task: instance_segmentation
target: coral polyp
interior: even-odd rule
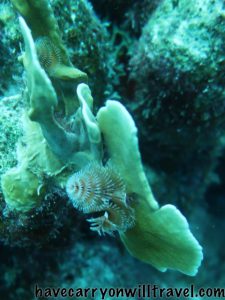
[[[67,193],[74,207],[79,210],[85,213],[104,212],[102,216],[95,218],[88,219],[91,224],[91,230],[97,231],[100,234],[108,232],[110,234],[114,231],[118,231],[123,232],[134,225],[134,220],[133,211],[127,204],[127,197],[123,181],[118,173],[110,164],[103,166],[96,162],[93,162],[71,176],[68,181],[66,187]]]

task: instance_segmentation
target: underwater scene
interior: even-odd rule
[[[225,299],[225,87],[225,2],[221,0],[0,0],[0,253],[0,300],[71,299],[121,300],[164,299]]]

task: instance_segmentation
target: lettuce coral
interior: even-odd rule
[[[195,275],[202,260],[203,256],[201,247],[190,231],[188,224],[185,218],[174,205],[166,205],[160,208],[152,193],[144,172],[138,147],[137,130],[132,118],[121,103],[114,101],[107,101],[106,106],[100,109],[97,116],[97,119],[105,140],[107,149],[113,162],[118,169],[127,187],[127,191],[133,198],[131,205],[135,213],[135,226],[120,235],[123,242],[130,253],[141,260],[151,264],[161,271],[165,271],[168,268],[178,270],[188,275]]]

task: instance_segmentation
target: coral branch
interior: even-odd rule
[[[82,149],[77,135],[65,131],[56,120],[53,113],[54,109],[57,105],[57,97],[50,80],[45,72],[41,67],[37,57],[36,51],[33,39],[30,31],[22,17],[19,17],[20,23],[25,45],[24,65],[27,72],[29,99],[30,97],[30,108],[29,115],[30,119],[39,123],[43,134],[53,152],[63,160],[67,160],[73,153]]]

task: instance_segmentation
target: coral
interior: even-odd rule
[[[53,85],[61,97],[60,101],[64,102],[65,108],[64,108],[67,114],[72,114],[76,108],[74,98],[74,87],[81,82],[87,82],[87,74],[73,67],[68,56],[66,49],[63,44],[56,19],[54,17],[52,9],[47,0],[42,0],[37,2],[28,0],[24,1],[18,0],[11,0],[17,10],[26,20],[30,27],[34,40],[39,40],[45,37],[51,45],[48,49],[54,57],[54,49],[57,49],[57,55],[60,56],[60,60],[54,60],[50,69],[47,68],[49,75],[53,80]],[[39,56],[42,57],[46,55],[46,47],[42,47],[39,43],[38,52]]]
[[[114,101],[107,101],[106,106],[100,109],[97,115],[99,126],[103,134],[108,151],[113,163],[120,173],[126,185],[128,195],[130,194],[134,199],[131,204],[135,214],[135,225],[120,235],[123,242],[131,254],[140,259],[155,266],[159,270],[164,271],[168,268],[176,269],[189,275],[195,275],[202,260],[202,248],[191,233],[187,221],[174,205],[166,205],[159,208],[157,203],[152,193],[143,169],[138,144],[136,127],[132,118],[121,103]]]
[[[23,32],[26,46],[26,54],[24,57],[24,63],[27,70],[28,78],[29,106],[29,118],[34,121],[38,122],[40,126],[32,122],[25,116],[23,128],[25,132],[24,141],[25,148],[21,142],[18,147],[18,166],[13,169],[8,170],[2,177],[2,187],[6,202],[10,208],[26,212],[40,204],[46,184],[46,176],[55,177],[60,174],[64,181],[63,173],[66,161],[70,158],[70,164],[81,165],[92,158],[99,159],[100,151],[94,151],[101,141],[100,137],[93,128],[85,134],[85,121],[93,125],[93,121],[89,120],[91,114],[91,110],[87,115],[88,105],[77,113],[73,130],[79,130],[79,136],[74,132],[67,132],[57,121],[53,113],[53,108],[57,106],[57,97],[49,79],[44,71],[41,67],[38,61],[34,44],[32,37],[24,21],[21,18],[21,28]],[[81,99],[83,93],[88,94],[87,90],[79,88],[79,96]],[[86,115],[83,123],[81,119],[82,110]],[[89,96],[89,105],[91,105],[91,96]],[[86,135],[90,137],[90,142],[88,142]],[[23,189],[29,184],[29,189]],[[99,156],[94,157],[94,153]]]
[[[56,21],[53,15],[52,9],[47,0],[36,1],[28,0],[24,1],[18,0],[11,0],[12,4],[14,5],[16,9],[25,19],[29,27],[32,30],[33,38],[36,39],[42,36],[46,36],[50,39],[52,43],[58,47],[60,52],[62,56],[62,61],[64,65],[69,65],[69,59],[65,48],[62,42],[58,26]]]
[[[129,107],[133,113],[140,129],[141,148],[145,160],[154,170],[158,174],[159,182],[154,188],[160,200],[166,197],[175,203],[184,203],[193,205],[202,198],[208,185],[215,180],[214,170],[219,156],[223,148],[221,141],[224,129],[224,86],[223,69],[225,31],[221,21],[224,17],[224,13],[222,1],[183,1],[164,0],[159,5],[143,29],[142,35],[132,54],[130,64],[131,72],[130,77],[131,83],[135,88]],[[196,191],[195,193],[190,193],[190,189]]]
[[[69,84],[68,80],[58,79],[50,75],[56,65],[62,62],[60,51],[44,33],[34,39],[40,65],[45,72],[57,96],[57,105],[52,107],[54,119],[64,132],[76,134],[87,147],[74,156],[61,160],[43,135],[39,122],[31,121],[27,113],[31,107],[30,95],[38,85],[28,88],[30,73],[22,70],[23,66],[17,58],[20,54],[23,43],[15,13],[8,0],[2,0],[0,6],[1,68],[0,95],[0,175],[15,174],[16,190],[12,176],[5,191],[10,193],[5,199],[0,188],[0,218],[1,262],[0,266],[1,300],[32,299],[35,283],[44,288],[49,285],[63,287],[137,287],[144,283],[157,283],[157,287],[188,287],[192,282],[196,288],[223,286],[225,270],[224,262],[224,193],[225,189],[224,154],[217,164],[217,158],[224,145],[223,99],[224,75],[224,1],[143,0],[138,1],[114,0],[91,0],[101,21],[96,16],[88,0],[48,0],[54,11],[71,60],[75,66],[89,74],[89,84],[95,99],[94,103],[87,85],[81,84],[70,93],[70,101],[65,101],[63,96]],[[95,161],[104,174],[108,159],[119,174],[126,192],[126,203],[136,217],[134,226],[120,234],[116,231],[113,239],[106,234],[104,238],[91,231],[85,219],[90,219],[90,224],[98,226],[114,225],[109,222],[112,217],[121,215],[116,210],[86,213],[74,208],[66,193],[65,187],[67,180],[75,174],[86,174],[89,161]],[[192,234],[204,245],[204,261],[196,276],[192,278],[174,271],[158,272],[157,268],[176,268],[193,274],[195,268],[186,264],[189,260],[195,264],[193,248],[187,253],[193,241],[188,225],[174,206],[163,205],[167,203],[175,203],[188,220]],[[132,139],[118,133],[134,128],[124,121],[125,109],[116,102],[108,102],[98,115],[99,121],[94,118],[95,105],[101,106],[113,87],[116,92],[109,99],[121,99],[137,124],[139,141],[123,156],[126,148],[138,133],[134,129]],[[156,202],[153,210],[154,197],[149,197],[149,206],[144,198],[149,195],[148,180],[161,209]],[[201,202],[201,197],[212,180],[218,184],[209,187]],[[144,169],[138,152],[138,142],[143,159]],[[199,61],[200,54],[206,53],[206,60]],[[118,121],[120,116],[123,110],[122,124]],[[32,199],[25,192],[31,190]],[[120,237],[128,251],[124,251]],[[128,66],[129,54],[133,58]],[[180,243],[182,255],[177,251]],[[138,34],[142,34],[141,40],[137,41]],[[132,255],[148,263],[142,263]],[[95,300],[101,299],[100,295],[96,295]],[[146,193],[141,190],[144,184]],[[103,123],[103,111],[106,115]],[[125,296],[120,299],[131,299]],[[183,233],[187,239],[185,244]],[[196,249],[196,257],[200,256]]]
[[[38,125],[32,122],[26,117],[24,117],[23,124],[23,130],[24,134],[17,146],[17,158],[19,162],[17,166],[8,170],[1,178],[2,188],[5,198],[6,203],[10,208],[25,212],[37,206],[43,197],[43,193],[45,193],[44,183],[47,176],[51,176],[60,172],[63,167],[63,165],[50,150],[41,133],[41,131]]]
[[[98,213],[88,220],[91,224],[91,229],[100,233],[112,233],[117,230],[122,241],[131,254],[163,271],[168,268],[178,270],[188,275],[195,275],[202,260],[202,248],[192,234],[185,218],[173,205],[165,205],[160,208],[152,193],[142,165],[137,136],[137,129],[131,116],[123,105],[116,101],[107,101],[106,106],[99,109],[96,119],[93,113],[93,100],[89,87],[84,83],[79,83],[73,78],[77,85],[77,97],[66,97],[61,101],[60,93],[67,87],[62,84],[61,89],[57,89],[50,80],[57,72],[57,80],[62,83],[65,79],[62,73],[75,72],[69,61],[64,63],[64,53],[53,16],[45,0],[40,1],[48,14],[45,21],[47,34],[53,44],[61,50],[62,63],[56,59],[48,73],[41,67],[32,35],[38,38],[42,36],[43,27],[38,25],[43,16],[39,6],[35,7],[35,2],[21,2],[17,0],[13,2],[30,23],[32,34],[23,17],[19,18],[25,45],[25,52],[22,57],[27,77],[27,106],[24,113],[23,124],[24,134],[17,146],[18,166],[10,169],[3,175],[1,180],[3,192],[9,213],[15,211],[25,217],[42,208],[47,197],[53,197],[53,191],[58,188],[58,195],[64,198],[65,182],[72,172],[81,170],[70,178],[67,185],[67,191],[74,206],[82,211]],[[98,197],[93,196],[93,191],[98,190],[99,180],[103,177],[101,182],[104,196]],[[111,163],[102,167],[104,149]],[[30,20],[36,10],[40,20]],[[91,161],[95,161],[97,165],[93,166],[88,165]],[[98,181],[92,177],[96,172]],[[89,190],[92,183],[95,189]],[[102,136],[105,141],[103,150]],[[89,206],[86,201],[93,201]],[[41,52],[46,50],[41,47]],[[83,197],[85,192],[88,197]],[[51,53],[55,51],[53,46]]]
[[[21,27],[22,29],[26,47],[26,56],[24,56],[24,64],[27,70],[28,76],[28,83],[30,98],[30,106],[29,117],[30,119],[39,123],[41,127],[43,133],[53,151],[60,157],[65,159],[67,157],[80,148],[77,147],[78,142],[78,137],[73,134],[69,134],[62,129],[56,120],[53,114],[53,110],[57,108],[58,102],[57,97],[49,79],[46,74],[43,70],[40,65],[36,54],[35,47],[33,42],[32,37],[25,23],[21,20]],[[67,152],[63,151],[61,145],[66,145]]]
[[[66,1],[62,0],[52,0],[51,3],[61,29],[63,38],[67,46],[68,51],[71,60],[74,65],[86,72],[91,79],[88,83],[95,96],[95,105],[101,106],[104,98],[112,93],[112,82],[116,80],[116,73],[114,69],[116,64],[113,54],[114,52],[114,48],[111,43],[110,36],[107,31],[108,25],[106,22],[100,22],[88,0],[79,0],[75,1],[71,0]]]

